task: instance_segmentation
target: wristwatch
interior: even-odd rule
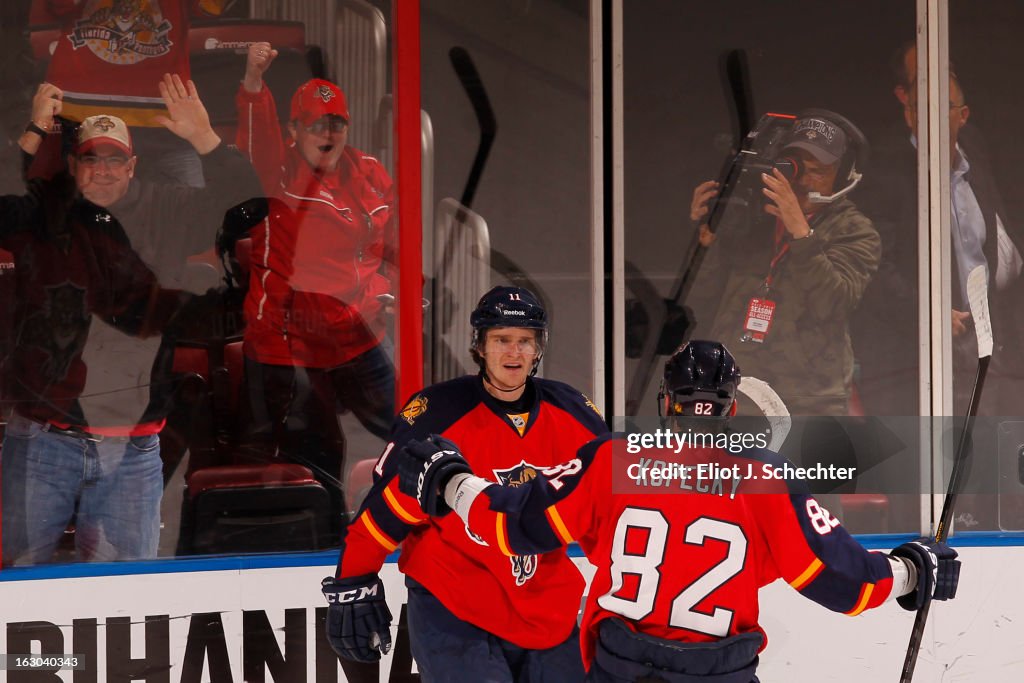
[[[814,234],[814,230],[813,228],[809,228],[809,230],[807,234],[802,237],[797,238],[793,238],[795,242],[795,240],[800,240],[808,238]]]
[[[31,132],[45,138],[48,134],[46,130],[37,125],[34,121],[30,121],[25,128],[25,132]]]

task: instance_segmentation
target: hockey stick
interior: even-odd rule
[[[480,138],[472,166],[461,196],[459,209],[456,213],[455,225],[449,235],[443,249],[441,262],[437,273],[446,273],[451,265],[455,241],[454,228],[466,220],[466,211],[470,209],[485,166],[490,149],[496,136],[497,128],[496,119],[487,94],[479,74],[468,52],[460,46],[455,46],[449,50],[450,61],[475,113],[480,133]]]
[[[434,276],[447,273],[451,266],[455,247],[455,229],[466,220],[466,211],[470,210],[498,129],[496,117],[481,77],[468,51],[459,45],[449,49],[449,58],[458,79],[472,106],[479,127],[479,140],[476,153],[460,199],[460,205],[455,217],[455,223],[443,248],[441,262]],[[547,299],[541,290],[511,258],[491,247],[491,266],[516,285],[527,287],[543,300]],[[433,309],[441,314],[449,309],[445,302],[449,292],[434,292],[439,304]]]
[[[992,353],[993,342],[987,297],[987,284],[984,266],[977,266],[969,275],[967,283],[969,303],[977,337],[979,359],[976,376],[963,429],[958,440],[952,470],[934,539],[937,543],[944,541],[947,536],[967,459],[966,443],[977,411]],[[927,601],[917,613],[899,683],[911,683],[926,623],[930,609],[931,601]]]
[[[463,47],[455,46],[449,50],[449,59],[463,88],[469,99],[478,123],[480,137],[476,154],[460,200],[463,206],[470,208],[491,147],[497,132],[497,123],[490,101],[474,63],[468,52]]]
[[[654,311],[649,331],[655,340],[647,340],[634,372],[626,398],[626,415],[635,415],[639,409],[655,368],[657,355],[657,342],[670,319],[670,314],[679,308],[680,302],[684,301],[708,249],[701,244],[696,233],[686,253],[690,256],[682,261],[669,297],[660,301],[661,306]],[[753,103],[746,54],[743,50],[731,50],[720,60],[720,69],[733,109],[734,126],[738,134],[736,150],[740,148],[753,126]],[[716,217],[726,205],[719,196],[707,218],[713,229],[717,222]],[[730,173],[738,172],[731,155],[720,177],[727,178]],[[728,180],[721,187],[731,186]]]

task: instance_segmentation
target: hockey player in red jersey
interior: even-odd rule
[[[758,589],[781,577],[807,597],[834,611],[855,615],[895,598],[905,608],[915,610],[928,601],[954,598],[960,573],[956,552],[944,544],[921,540],[901,545],[888,555],[865,550],[808,492],[798,480],[770,481],[750,477],[701,490],[698,474],[694,486],[649,489],[640,478],[623,476],[630,462],[627,438],[603,436],[580,448],[574,459],[547,470],[523,488],[509,489],[473,475],[454,442],[435,436],[428,441],[411,443],[395,456],[402,490],[416,497],[423,511],[441,519],[460,518],[488,544],[506,554],[543,552],[576,540],[597,569],[590,589],[582,625],[582,648],[589,681],[609,683],[643,680],[682,682],[751,683],[766,636],[758,621]],[[714,342],[693,341],[681,348],[666,364],[659,411],[705,433],[722,433],[733,410],[740,373],[726,347]],[[783,457],[765,449],[730,450],[688,447],[673,457],[671,448],[653,456],[689,465],[712,464],[745,472],[789,464]]]
[[[324,591],[330,602],[327,633],[338,654],[351,659],[375,661],[390,644],[390,616],[383,600],[383,587],[377,575],[387,555],[403,545],[398,567],[406,574],[412,651],[424,681],[561,682],[581,681],[584,674],[578,643],[577,616],[585,581],[562,547],[552,543],[547,552],[505,556],[472,532],[455,516],[434,520],[422,512],[415,499],[400,492],[394,455],[410,441],[441,433],[466,447],[473,466],[510,488],[521,487],[598,435],[608,432],[602,417],[588,398],[566,384],[534,377],[547,343],[547,314],[532,292],[519,287],[496,287],[482,297],[470,318],[473,331],[471,352],[481,372],[434,385],[411,397],[395,421],[390,441],[377,464],[374,487],[344,534],[336,577],[324,581]]]

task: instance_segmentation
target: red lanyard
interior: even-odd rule
[[[781,221],[777,217],[775,226],[774,243],[775,253],[770,263],[768,274],[764,282],[764,286],[765,290],[769,290],[772,284],[776,267],[779,262],[785,255],[788,251],[790,246],[789,240],[785,239],[786,231]]]

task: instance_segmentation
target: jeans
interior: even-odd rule
[[[45,425],[14,415],[7,426],[0,456],[0,471],[2,478],[3,564],[36,564],[50,561],[68,525],[74,520],[77,557],[81,561],[108,561],[153,558],[157,555],[160,525],[160,506],[163,488],[159,435],[131,437],[107,437],[98,441],[47,431]]]

